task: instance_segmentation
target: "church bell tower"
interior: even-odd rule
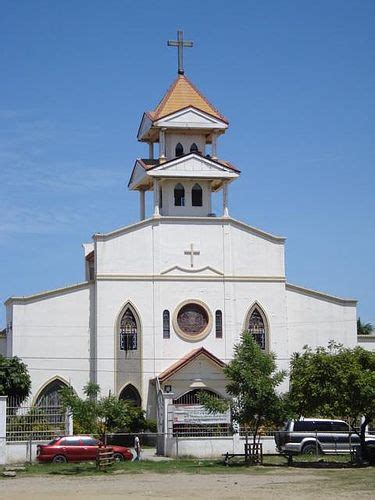
[[[212,217],[211,198],[212,192],[223,190],[223,216],[228,216],[228,184],[238,177],[240,172],[230,163],[218,157],[217,139],[228,129],[228,121],[203,95],[184,74],[183,61],[183,47],[192,47],[192,42],[183,40],[183,32],[179,30],[177,40],[168,41],[168,46],[178,47],[178,75],[154,111],[144,112],[137,137],[140,142],[148,143],[148,158],[140,158],[136,160],[129,183],[129,189],[140,191],[140,218],[145,219],[145,196],[148,191],[153,191],[153,216]]]

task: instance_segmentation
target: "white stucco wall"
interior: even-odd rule
[[[177,457],[191,456],[201,458],[218,458],[227,452],[243,454],[244,450],[245,439],[236,434],[232,436],[212,438],[198,437],[196,438],[168,437],[166,443],[166,456]],[[277,453],[274,437],[270,436],[265,436],[260,439],[263,446],[263,454],[273,454]]]
[[[7,442],[5,451],[6,453],[6,458],[4,463],[9,465],[14,464],[23,464],[30,461],[30,457],[32,462],[36,462],[36,458],[37,448],[38,444],[48,444],[48,441],[31,441],[31,451],[30,448],[30,442],[26,441],[20,442]]]
[[[316,295],[312,292],[294,289],[287,286],[287,311],[289,347],[291,353],[301,350],[305,344],[313,348],[320,346],[326,346],[331,339],[348,347],[353,347],[357,345],[356,319],[356,308],[355,301],[348,301]]]
[[[106,235],[97,235],[96,250],[97,274],[147,275],[163,273],[174,266],[184,267],[190,275],[195,275],[197,270],[208,266],[223,274],[244,277],[273,277],[284,278],[284,240],[262,232],[228,218],[161,217],[148,220]],[[183,252],[190,249],[191,242],[201,255],[194,257],[194,270],[190,270],[190,257]]]
[[[26,364],[32,379],[32,391],[31,398],[35,397],[41,387],[57,375],[66,382],[71,383],[76,391],[80,393],[82,388],[89,381],[90,361],[90,334],[93,324],[93,316],[92,285],[86,284],[80,286],[63,289],[54,293],[36,295],[31,298],[13,300],[13,319],[10,354],[19,356]]]
[[[183,147],[183,155],[190,153],[190,148],[194,142],[198,146],[198,151],[204,154],[205,152],[205,134],[194,134],[187,132],[186,133],[179,131],[178,133],[168,132],[166,134],[166,157],[168,160],[176,157],[175,150],[177,144],[180,143]]]
[[[246,328],[246,319],[250,308],[256,301],[266,313],[269,329],[270,348],[279,352],[283,360],[287,358],[286,303],[285,299],[283,240],[257,231],[230,219],[161,218],[147,221],[134,227],[115,234],[99,236],[96,244],[98,281],[96,287],[97,357],[98,382],[104,394],[116,387],[116,344],[119,340],[117,323],[126,303],[130,302],[139,315],[141,327],[139,353],[142,358],[142,373],[140,386],[134,383],[134,374],[128,372],[128,381],[134,384],[141,393],[143,404],[146,409],[150,380],[195,348],[204,347],[226,363],[232,358],[234,343],[239,341],[241,332]],[[223,314],[223,338],[215,338],[215,323],[204,339],[194,342],[183,339],[174,331],[172,318],[180,304],[187,299],[203,301],[215,319],[215,310],[221,310]],[[169,310],[171,319],[171,337],[163,340],[162,315],[165,309]],[[191,242],[200,253],[194,257],[194,267],[191,269],[190,258],[184,252],[190,249]]]
[[[187,213],[194,216],[208,216],[211,212],[211,196],[210,181],[204,180],[200,180],[180,179],[168,179],[159,184],[162,191],[162,205],[160,209],[160,215],[173,215],[182,216]],[[177,184],[181,184],[184,188],[185,192],[185,201],[184,206],[174,206],[174,189]],[[192,206],[192,188],[197,183],[202,189],[202,206]]]
[[[232,358],[234,345],[247,325],[249,310],[255,304],[262,309],[268,326],[267,347],[276,354],[279,368],[288,368],[291,353],[302,349],[305,344],[315,347],[333,339],[348,346],[357,345],[355,303],[285,284],[284,253],[284,240],[228,218],[161,217],[150,219],[110,233],[95,235],[96,281],[27,298],[16,298],[8,304],[8,318],[14,326],[8,337],[8,355],[16,354],[25,360],[32,376],[34,397],[44,384],[57,375],[71,384],[79,394],[90,377],[99,383],[103,394],[118,394],[127,383],[133,384],[141,394],[143,406],[151,414],[155,414],[155,401],[149,396],[153,390],[150,381],[195,348],[203,347],[226,363]],[[215,320],[205,338],[189,342],[175,333],[172,319],[182,302],[190,299],[202,301],[215,319],[215,310],[221,310],[223,317],[223,338],[215,338]],[[131,353],[119,352],[119,320],[127,303],[131,304],[139,320],[139,351]],[[170,338],[163,339],[162,315],[166,308],[170,313]],[[172,389],[181,394],[189,388],[190,382],[186,379]],[[190,251],[191,243],[199,254],[194,256],[194,267],[185,251]],[[220,393],[225,383],[221,379],[222,385],[214,383],[211,388]],[[118,357],[124,360],[119,371]],[[287,390],[287,380],[281,389]]]

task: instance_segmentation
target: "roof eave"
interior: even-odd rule
[[[159,126],[158,123],[160,120],[164,120],[178,113],[186,110],[191,109],[195,110],[211,118],[224,124],[227,129],[229,125],[229,121],[224,117],[220,116],[220,117],[208,112],[201,109],[197,107],[192,105],[188,105],[181,108],[177,109],[172,112],[168,113],[164,115],[162,114],[158,115],[156,119],[153,119],[153,126]],[[215,129],[215,126],[211,127]]]

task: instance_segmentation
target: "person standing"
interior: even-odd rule
[[[136,455],[134,459],[139,461],[141,458],[141,450],[140,441],[138,436],[136,436],[135,439],[134,443],[134,447]]]

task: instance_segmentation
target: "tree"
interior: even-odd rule
[[[86,397],[82,399],[75,393],[71,387],[63,387],[60,392],[63,403],[63,405],[72,412],[75,433],[86,433],[99,435],[103,437],[108,433],[112,433],[121,431],[128,432],[134,432],[147,429],[148,424],[142,409],[136,407],[130,402],[123,400],[119,400],[116,396],[112,395],[104,397],[99,397],[100,393],[100,388],[97,384],[91,383],[87,383],[83,390]]]
[[[199,397],[200,401],[209,412],[222,412],[230,408],[234,421],[250,430],[253,436],[253,444],[259,436],[261,426],[276,425],[284,421],[285,415],[285,407],[283,397],[277,393],[276,389],[285,377],[285,371],[276,371],[275,354],[263,352],[259,346],[248,332],[243,332],[240,343],[234,346],[234,357],[224,369],[224,373],[228,381],[225,389],[231,398],[227,400],[220,400],[202,392]]]
[[[358,318],[357,321],[357,335],[370,335],[375,332],[374,326],[370,323],[362,323],[360,318]]]
[[[20,405],[30,394],[31,386],[31,381],[26,364],[25,364],[16,356],[9,358],[0,355],[0,395],[4,395],[17,398]]]
[[[295,353],[291,358],[290,390],[288,398],[296,416],[319,416],[333,418],[341,417],[354,427],[363,418],[359,428],[359,434],[361,446],[361,454],[364,459],[367,455],[365,441],[365,428],[375,417],[375,352],[368,351],[360,347],[346,348],[331,341],[327,348],[322,347],[312,350],[306,345],[302,353]]]

